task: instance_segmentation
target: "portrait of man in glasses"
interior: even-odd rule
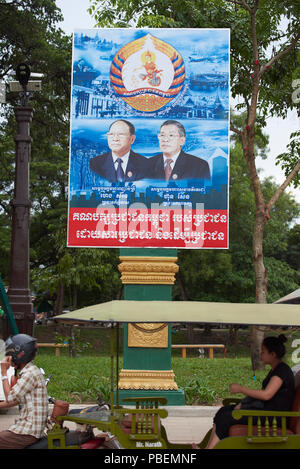
[[[149,161],[150,165],[149,176],[152,179],[156,179],[168,181],[173,181],[187,179],[195,179],[210,180],[210,171],[208,163],[203,159],[193,155],[185,153],[182,148],[186,140],[186,134],[184,126],[180,122],[173,120],[168,120],[163,123],[160,128],[160,132],[158,136],[160,149],[162,153],[153,157]]]
[[[127,182],[140,180],[147,177],[148,162],[147,158],[132,151],[131,148],[136,138],[134,125],[126,120],[120,119],[111,124],[107,133],[107,140],[110,151],[101,155],[96,156],[90,160],[89,164],[92,171],[110,182]]]

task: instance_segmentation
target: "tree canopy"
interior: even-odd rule
[[[0,41],[1,45],[0,60],[0,77],[8,82],[10,78],[9,72],[14,72],[18,63],[25,62],[30,66],[32,72],[43,73],[42,91],[33,95],[29,103],[34,109],[31,131],[32,141],[30,167],[30,197],[32,205],[30,235],[30,267],[33,292],[52,298],[57,313],[65,306],[77,307],[77,302],[94,302],[87,292],[93,291],[98,300],[115,297],[119,292],[120,284],[116,266],[116,251],[98,250],[74,250],[66,248],[67,228],[67,204],[69,149],[69,127],[72,41],[56,24],[63,18],[54,0],[19,0],[8,3],[0,0]],[[1,275],[7,283],[9,268],[11,225],[11,201],[13,197],[16,123],[13,108],[19,101],[19,94],[7,93],[7,103],[1,107],[0,142],[1,159],[0,164],[0,251],[2,256]],[[84,298],[79,292],[87,293]]]
[[[91,0],[91,12],[101,26],[200,27],[231,27],[231,58],[232,96],[240,96],[239,115],[232,115],[233,136],[231,154],[230,206],[231,210],[230,247],[229,251],[179,251],[180,273],[174,291],[175,298],[201,299],[244,302],[255,301],[255,275],[253,269],[253,234],[257,210],[254,186],[250,178],[244,141],[239,137],[248,135],[252,109],[254,76],[260,81],[259,98],[257,102],[253,149],[254,161],[258,154],[267,156],[267,139],[263,130],[268,115],[278,114],[284,117],[289,109],[295,108],[291,91],[291,82],[296,78],[299,23],[299,5],[292,1],[285,2],[264,0],[256,1],[203,0],[139,1],[110,0],[106,1]],[[74,307],[112,299],[121,294],[121,284],[117,270],[118,249],[72,249],[66,247],[67,194],[69,153],[69,119],[71,63],[71,39],[56,26],[62,15],[53,0],[16,0],[9,2],[0,0],[0,77],[7,81],[9,72],[15,70],[18,63],[26,61],[33,71],[43,73],[42,92],[34,95],[30,102],[35,109],[31,127],[32,145],[30,168],[31,228],[31,265],[32,289],[41,295],[46,295],[53,300],[58,312],[65,306]],[[268,273],[268,301],[274,301],[299,285],[299,264],[295,257],[299,250],[299,224],[291,229],[291,222],[300,211],[291,195],[281,192],[281,197],[268,207],[269,212],[263,239],[266,269]],[[14,174],[15,148],[14,138],[16,129],[13,107],[18,101],[18,96],[8,93],[8,104],[1,106],[0,141],[0,230],[1,276],[7,282],[9,267],[11,208]],[[280,161],[288,176],[299,159],[298,135],[296,134]],[[256,14],[258,57],[254,59],[252,39],[253,27],[246,5],[253,7],[259,5]],[[261,180],[261,193],[268,202],[279,188],[271,179]],[[285,27],[280,26],[285,16]]]
[[[276,0],[168,0],[128,0],[90,0],[90,12],[95,18],[99,26],[123,26],[181,28],[231,28],[231,93],[234,98],[240,98],[236,109],[245,112],[245,119],[240,128],[231,123],[231,129],[240,142],[253,192],[255,205],[255,220],[252,227],[252,258],[255,281],[255,301],[259,303],[268,302],[268,273],[264,259],[264,241],[265,229],[271,218],[274,207],[290,183],[297,185],[299,181],[300,160],[299,147],[299,133],[295,134],[288,150],[284,155],[275,155],[285,171],[286,179],[271,193],[265,194],[263,181],[259,177],[256,158],[257,140],[266,124],[267,117],[274,115],[284,118],[290,109],[295,109],[299,116],[300,109],[293,97],[292,84],[295,77],[295,71],[298,67],[297,58],[300,41],[300,4],[291,0],[284,1]],[[253,368],[261,367],[260,351],[263,334],[253,328],[252,343],[252,354]]]

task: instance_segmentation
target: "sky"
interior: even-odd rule
[[[269,118],[267,123],[266,132],[269,136],[269,147],[270,149],[267,160],[263,160],[259,159],[257,166],[262,169],[261,177],[265,177],[272,176],[279,185],[284,181],[284,176],[283,172],[279,167],[275,165],[275,160],[276,156],[286,151],[289,140],[290,134],[300,128],[300,118],[294,112],[289,114],[288,118],[284,120],[280,118]],[[71,34],[76,29],[93,29],[95,22],[91,15],[86,11],[90,5],[90,0],[56,0],[57,6],[61,9],[64,19],[60,26],[67,34]],[[286,192],[291,192],[299,204],[300,202],[300,189],[295,190],[290,185]],[[291,85],[291,93],[293,92],[292,83]]]

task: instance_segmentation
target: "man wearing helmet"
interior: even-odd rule
[[[0,432],[0,449],[22,449],[34,443],[43,436],[44,431],[48,415],[48,397],[44,378],[42,372],[33,362],[37,349],[36,339],[25,334],[18,334],[8,338],[5,344],[5,351],[6,355],[1,364],[2,384],[5,397],[5,401],[0,402],[0,408],[12,407],[17,405],[21,405],[20,415],[13,425],[7,430]],[[16,385],[12,386],[8,382],[7,371],[10,366],[12,366],[19,370],[19,376]]]

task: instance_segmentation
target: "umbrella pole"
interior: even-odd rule
[[[113,393],[114,385],[114,325],[115,324],[111,323],[110,340],[110,345],[111,365],[110,384],[110,400],[111,410],[113,409],[114,401]]]
[[[117,332],[116,341],[116,382],[116,406],[118,409],[119,405],[119,364],[119,323],[117,323],[117,329],[116,334]]]

